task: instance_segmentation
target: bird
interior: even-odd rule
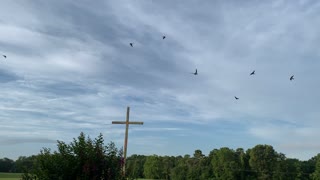
[[[133,43],[130,43],[130,46],[133,47]]]
[[[164,39],[167,37],[165,36],[161,37]]]
[[[198,75],[197,68],[196,71],[193,73],[191,74]]]
[[[5,58],[7,58],[7,56],[5,55],[2,56]]]
[[[237,101],[239,98],[235,96],[234,97]]]
[[[254,75],[255,74],[255,70],[251,73],[250,74],[250,75]]]
[[[293,74],[290,78],[290,81],[294,80],[294,76]]]

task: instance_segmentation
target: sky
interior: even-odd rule
[[[125,126],[110,123],[114,121],[124,121],[126,117],[126,108],[130,105],[130,121],[143,121],[144,125],[131,125],[129,129],[128,155],[136,154],[151,155],[192,155],[197,148],[207,155],[211,150],[223,147],[248,149],[258,144],[272,145],[277,152],[285,153],[286,157],[306,160],[320,153],[320,145],[318,139],[320,135],[320,113],[319,109],[320,93],[320,33],[320,2],[309,0],[272,0],[268,1],[252,0],[245,1],[231,0],[179,0],[175,1],[167,0],[80,0],[2,0],[0,8],[0,53],[7,56],[0,59],[0,158],[7,157],[12,159],[39,153],[44,146],[56,151],[57,139],[69,143],[82,132],[94,139],[102,132],[106,144],[113,140],[119,148],[123,147]],[[198,69],[198,76],[191,74]],[[295,79],[288,80],[293,74]],[[255,69],[255,75],[249,75]]]

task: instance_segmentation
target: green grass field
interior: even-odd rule
[[[21,178],[21,173],[0,173],[0,180],[20,180]],[[139,180],[153,180],[151,179],[136,179]]]
[[[0,180],[20,180],[21,178],[21,173],[0,173]]]

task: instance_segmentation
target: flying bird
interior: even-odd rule
[[[196,71],[193,73],[191,74],[198,75],[197,68]]]
[[[290,78],[290,81],[294,80],[294,76],[293,74]]]
[[[130,43],[130,46],[133,47],[133,43]]]
[[[7,58],[7,56],[5,55],[2,56],[5,58]]]
[[[239,98],[235,96],[234,97],[237,101]]]
[[[255,70],[251,73],[250,74],[250,75],[254,75],[255,74]]]
[[[164,39],[167,37],[165,36],[161,37]]]

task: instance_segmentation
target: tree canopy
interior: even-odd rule
[[[271,145],[257,145],[254,147],[246,150],[239,148],[235,150],[227,147],[223,147],[219,149],[213,149],[207,157],[198,149],[194,151],[193,156],[187,154],[183,156],[134,155],[129,156],[126,161],[126,178],[132,179],[141,178],[163,179],[170,180],[197,180],[220,179],[237,179],[241,180],[252,179],[278,179],[285,180],[300,179],[304,180],[311,179],[320,179],[320,154],[306,161],[286,157],[285,154],[276,152]],[[6,158],[0,159],[0,172],[24,172],[23,179],[41,179],[45,180],[56,179],[115,179],[119,180],[123,179],[122,172],[123,163],[122,154],[122,150],[117,148],[114,143],[104,144],[104,140],[101,134],[93,140],[82,132],[80,136],[68,144],[58,140],[57,147],[57,151],[52,152],[50,149],[45,148],[41,150],[39,154],[27,157],[23,156],[19,157],[16,161]]]
[[[79,137],[69,144],[62,141],[58,141],[58,150],[53,152],[50,149],[44,148],[36,158],[33,165],[32,169],[25,173],[23,179],[36,179],[47,180],[58,179],[62,180],[79,179],[87,180],[96,179],[122,179],[122,171],[121,169],[123,165],[122,155],[122,151],[117,149],[114,143],[112,142],[105,146],[102,134],[93,140],[89,137],[86,137],[84,133],[81,133]]]

